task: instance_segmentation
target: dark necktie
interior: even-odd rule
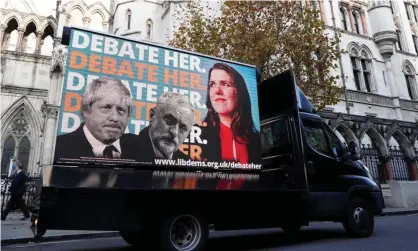
[[[103,157],[108,158],[113,158],[113,151],[117,151],[116,147],[112,145],[108,146],[106,146],[103,152]]]

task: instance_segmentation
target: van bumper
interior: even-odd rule
[[[385,207],[383,195],[381,191],[372,191],[371,194],[372,198],[373,196],[374,206],[374,213],[377,215],[381,215],[383,212],[383,210]]]

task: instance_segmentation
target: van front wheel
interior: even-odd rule
[[[343,225],[346,232],[351,236],[359,238],[366,238],[371,236],[373,232],[374,228],[374,217],[372,209],[369,202],[363,199],[358,198],[354,198],[349,202],[347,214],[343,220]]]
[[[204,218],[196,214],[190,214],[186,213],[184,214],[175,214],[168,218],[163,227],[161,235],[161,242],[163,250],[178,251],[194,251],[201,250],[205,246],[208,239],[209,233],[208,225]]]

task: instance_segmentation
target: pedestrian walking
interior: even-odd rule
[[[11,195],[9,200],[4,211],[1,216],[1,220],[4,221],[9,213],[15,206],[19,207],[22,212],[23,212],[24,216],[21,220],[25,220],[30,218],[29,210],[26,206],[23,196],[26,191],[26,181],[27,177],[23,169],[23,165],[19,160],[15,160],[16,168],[16,172],[13,176],[11,185],[9,189]]]

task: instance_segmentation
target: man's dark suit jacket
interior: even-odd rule
[[[144,162],[148,162],[154,164],[154,159],[156,159],[157,158],[154,152],[154,151],[149,134],[149,126],[146,127],[140,131],[138,138],[139,143],[141,147],[139,151],[139,157],[140,161]],[[178,150],[173,153],[172,158],[173,160],[180,159],[181,159],[187,160],[191,158],[182,152]]]
[[[11,196],[20,196],[24,194],[26,190],[26,179],[27,177],[24,171],[20,171],[20,172],[14,175],[12,179],[12,182],[10,188]]]
[[[65,158],[78,159],[81,157],[95,157],[92,147],[85,135],[83,129],[84,123],[83,122],[79,128],[76,131],[63,135],[58,136],[56,142],[55,153],[54,157],[55,161],[60,161],[60,158]],[[123,134],[120,139],[121,155],[121,159],[137,159],[141,153],[137,150],[139,147],[138,143],[137,135],[133,134]]]

